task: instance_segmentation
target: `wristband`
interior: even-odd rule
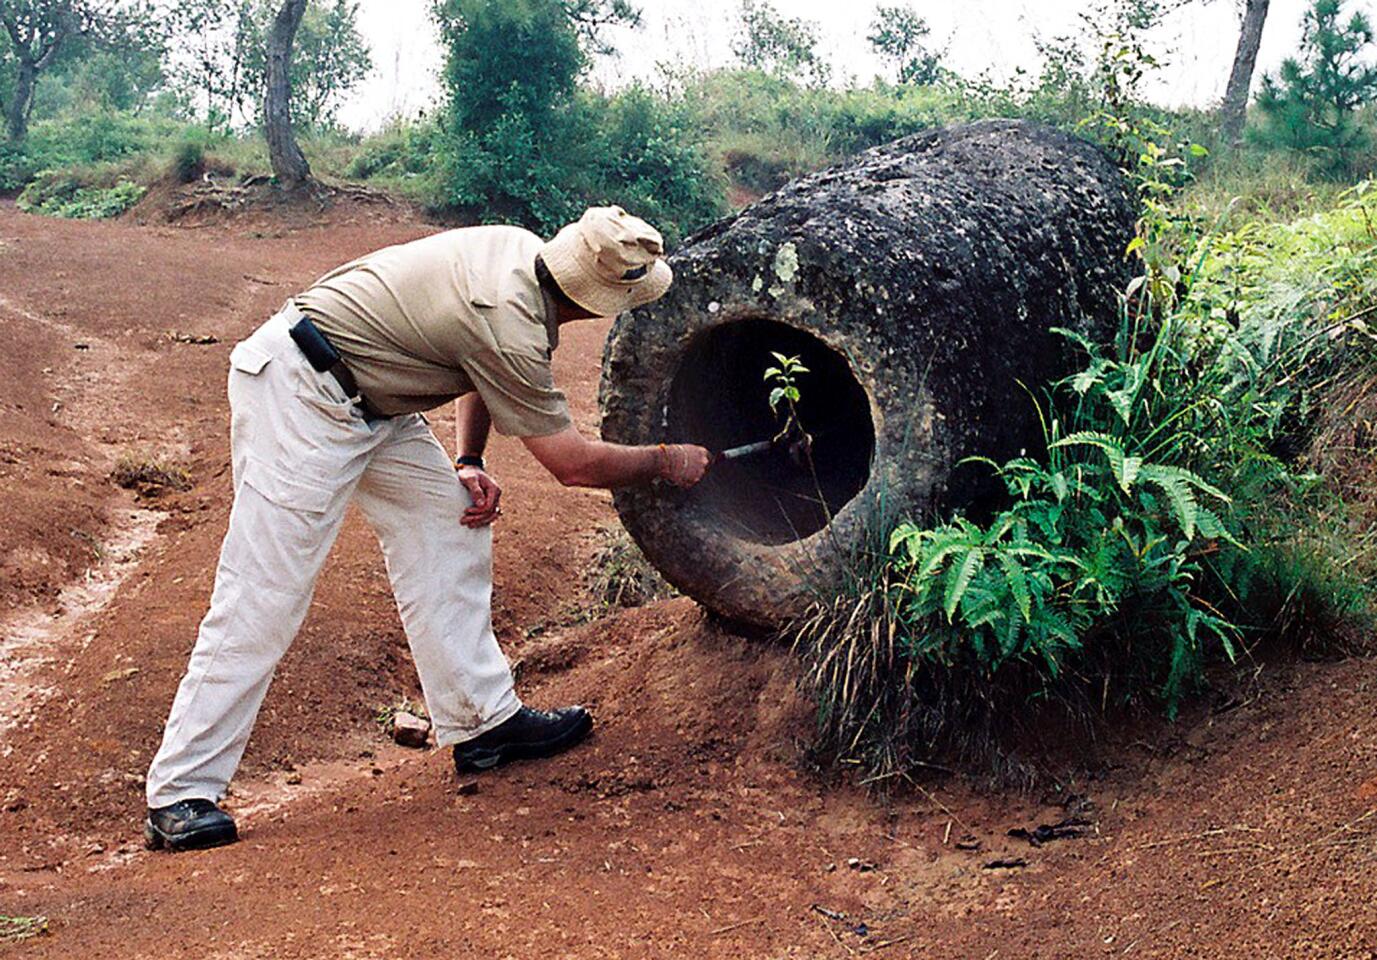
[[[455,459],[455,465],[456,469],[466,466],[475,467],[480,470],[485,470],[485,462],[483,457],[478,455],[461,455]]]

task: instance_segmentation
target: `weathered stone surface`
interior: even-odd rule
[[[614,499],[622,521],[653,563],[680,589],[727,617],[771,626],[801,612],[814,592],[834,585],[855,551],[871,544],[897,514],[922,515],[973,501],[988,486],[988,471],[956,464],[972,453],[1005,458],[1038,441],[1037,411],[1019,381],[1033,386],[1065,370],[1068,348],[1048,328],[1060,326],[1100,336],[1112,328],[1127,270],[1124,252],[1132,231],[1133,209],[1122,175],[1096,147],[1048,128],[1016,121],[989,121],[912,136],[795,183],[687,241],[671,260],[677,280],[665,299],[619,318],[609,339],[601,388],[604,437],[627,444],[691,440],[717,449],[769,437],[775,428],[762,375],[773,351],[801,355],[812,371],[802,378],[801,420],[816,437],[812,470],[800,470],[781,452],[714,467],[708,480],[688,492],[658,488],[619,491]]]

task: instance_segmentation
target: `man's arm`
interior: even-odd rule
[[[477,391],[460,396],[455,402],[456,426],[456,447],[459,456],[483,457],[491,425],[490,414]],[[457,466],[457,477],[471,495],[472,504],[461,517],[461,524],[470,527],[481,527],[492,523],[500,513],[501,488],[484,470],[474,466]]]
[[[488,440],[491,424],[489,412],[481,397],[475,390],[459,397],[455,402],[456,426],[456,449],[459,456],[473,456],[482,457]]]
[[[550,436],[522,438],[527,448],[546,469],[565,486],[616,488],[648,483],[656,479],[663,479],[680,486],[691,486],[701,479],[710,464],[710,455],[704,447],[684,444],[653,446],[628,446],[587,439],[572,426]]]

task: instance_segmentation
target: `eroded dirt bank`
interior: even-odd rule
[[[885,805],[816,778],[799,759],[808,713],[794,696],[787,654],[719,631],[683,600],[570,627],[597,526],[612,521],[608,496],[560,489],[515,444],[499,441],[492,455],[509,497],[497,549],[498,631],[533,703],[585,700],[600,718],[595,740],[572,755],[481,779],[478,793],[460,797],[446,755],[403,751],[382,740],[372,716],[416,684],[371,533],[352,517],[323,576],[308,624],[279,671],[230,803],[241,815],[243,843],[179,857],[146,854],[137,841],[142,779],[205,602],[229,503],[223,386],[226,352],[294,288],[335,263],[431,227],[341,214],[325,225],[153,228],[40,220],[0,207],[0,597],[10,616],[43,614],[59,627],[27,636],[29,690],[14,728],[0,735],[0,915],[48,916],[50,935],[0,949],[35,957],[359,958],[500,957],[952,957],[1377,957],[1377,672],[1371,662],[1270,666],[1245,700],[1200,705],[1188,724],[1129,731],[1100,765],[1042,797],[983,796],[939,777]],[[105,480],[114,461],[130,451],[171,454],[189,466],[193,488],[156,501],[156,536],[132,547],[119,589],[92,613],[57,610],[62,587],[96,567],[135,503]],[[592,323],[571,333],[557,355],[558,373],[589,431],[604,327]],[[1006,831],[1081,816],[1090,835],[1035,847]],[[986,868],[1012,858],[1026,867]]]

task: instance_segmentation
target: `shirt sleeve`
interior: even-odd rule
[[[572,423],[565,395],[555,387],[549,360],[524,353],[497,349],[484,349],[466,357],[462,365],[486,406],[494,428],[501,434],[516,437],[535,437],[552,435],[568,428]]]

